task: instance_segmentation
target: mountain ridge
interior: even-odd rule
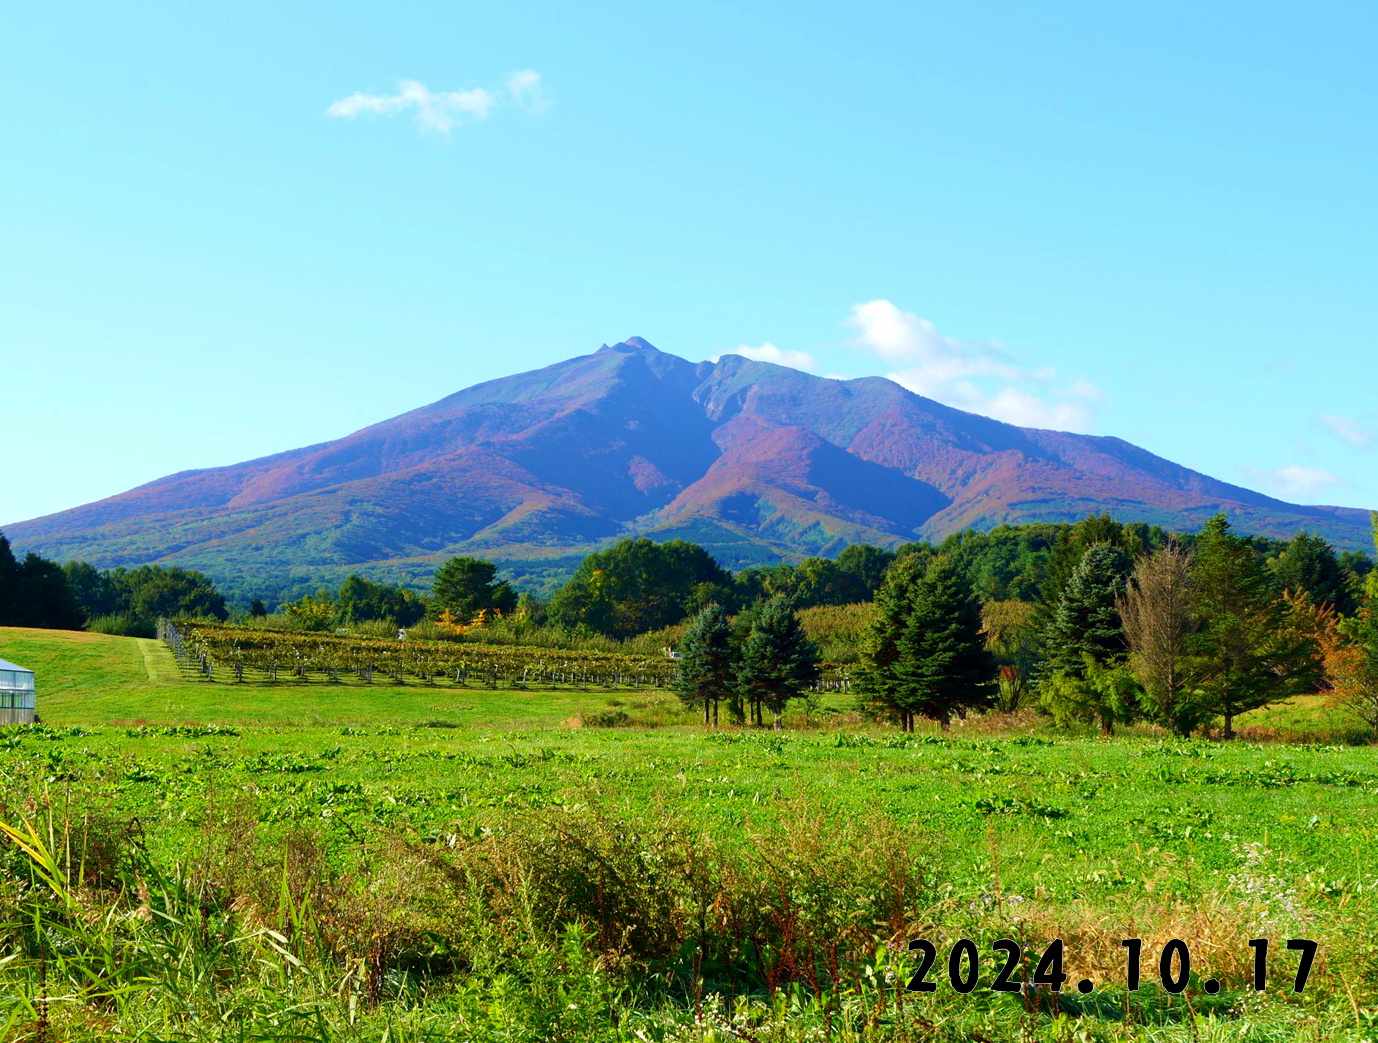
[[[1368,515],[1359,509],[1291,504],[1183,467],[1119,438],[1018,427],[925,399],[880,376],[837,381],[728,353],[714,362],[691,363],[635,337],[540,369],[483,382],[343,437],[231,465],[173,473],[104,500],[4,527],[17,547],[60,559],[81,558],[102,566],[165,562],[201,568],[218,578],[237,573],[333,574],[346,568],[416,577],[450,554],[472,552],[510,561],[570,556],[624,535],[693,536],[730,565],[836,552],[850,542],[896,543],[1007,523],[1071,520],[1104,509],[1122,519],[1190,531],[1222,509],[1245,531],[1284,537],[1306,527],[1345,549],[1367,548]]]

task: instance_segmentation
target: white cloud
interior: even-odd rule
[[[391,116],[414,109],[416,125],[426,130],[447,132],[466,122],[486,120],[494,107],[511,102],[531,113],[542,111],[549,105],[541,91],[541,75],[533,70],[524,70],[510,75],[504,90],[477,88],[462,91],[436,92],[415,80],[401,81],[396,94],[377,94],[355,93],[332,103],[325,112],[328,117],[353,119],[363,115]]]
[[[816,362],[808,351],[781,349],[769,341],[757,346],[741,345],[733,351],[723,354],[736,354],[753,360],[773,363],[813,373],[816,367]],[[710,361],[718,361],[722,355],[712,357]]]
[[[888,377],[913,391],[952,406],[1022,426],[1088,431],[1094,425],[1089,403],[1101,399],[1101,388],[1083,377],[1061,385],[1052,367],[1024,368],[998,343],[967,341],[942,334],[928,319],[900,309],[888,300],[880,299],[852,306],[848,324],[856,331],[855,344],[877,356],[892,368]]]
[[[507,80],[507,91],[515,103],[530,112],[540,112],[549,107],[549,102],[543,94],[541,76],[538,72],[529,69],[514,73]]]
[[[1352,418],[1331,414],[1322,414],[1320,418],[1331,430],[1338,437],[1356,449],[1365,449],[1373,444],[1374,438],[1373,431]]]
[[[1322,468],[1301,466],[1294,464],[1271,470],[1248,467],[1244,469],[1254,479],[1278,496],[1291,499],[1312,497],[1326,489],[1340,487],[1351,487],[1351,483]]]

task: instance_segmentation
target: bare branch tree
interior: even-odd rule
[[[1125,636],[1131,651],[1130,664],[1148,699],[1145,711],[1151,719],[1181,735],[1188,735],[1210,714],[1200,701],[1192,697],[1196,680],[1189,638],[1196,628],[1191,552],[1172,542],[1141,558],[1119,606]]]

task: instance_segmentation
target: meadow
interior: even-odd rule
[[[0,629],[0,655],[38,671],[42,725],[0,731],[0,821],[9,827],[0,861],[0,1021],[6,1039],[943,1040],[1378,1040],[1378,759],[1369,745],[1168,739],[1140,726],[1109,741],[1030,719],[992,718],[906,735],[858,721],[845,695],[824,695],[807,722],[793,709],[782,732],[726,727],[709,734],[666,692],[566,684],[537,689],[410,684],[236,683],[188,678],[161,642],[83,633]],[[1001,937],[1021,943],[1028,974],[1054,938],[1065,943],[1064,991],[990,992]],[[1159,953],[1173,937],[1188,943],[1193,974],[1180,996],[1156,986]],[[981,985],[965,996],[948,984],[947,953],[961,937],[978,943]],[[1321,706],[1280,706],[1254,719],[1254,729],[1329,727]],[[935,993],[905,992],[917,962],[904,943],[920,936],[936,944]],[[1298,959],[1284,944],[1300,937],[1321,943],[1304,993],[1290,991]],[[1125,990],[1125,938],[1143,938],[1144,984]],[[1271,939],[1267,990],[1251,988],[1255,938]]]

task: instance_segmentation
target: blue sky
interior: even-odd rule
[[[0,376],[7,390],[0,523],[65,509],[181,469],[225,464],[339,436],[481,380],[556,361],[635,334],[693,360],[742,349],[835,375],[892,374],[919,392],[1012,421],[1118,435],[1206,473],[1299,501],[1378,507],[1378,366],[1372,312],[1378,277],[1378,68],[1372,60],[1378,13],[1373,4],[807,4],[789,3],[30,5],[8,12],[1,66]]]

